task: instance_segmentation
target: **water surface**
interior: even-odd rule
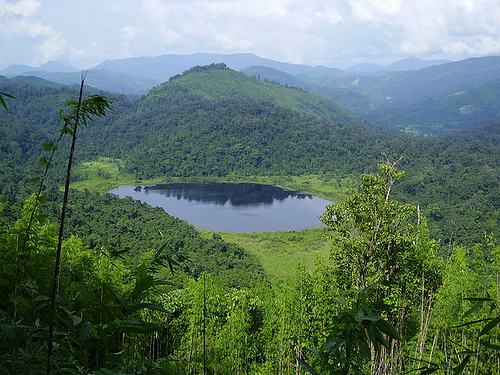
[[[321,198],[284,189],[275,186],[245,183],[234,184],[228,183],[175,183],[147,186],[123,185],[109,192],[123,198],[129,196],[153,206],[160,206],[169,214],[185,220],[196,227],[210,230],[235,233],[248,232],[261,232],[283,230],[296,230],[322,226],[319,217],[331,202]]]

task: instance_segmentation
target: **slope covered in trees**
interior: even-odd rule
[[[497,354],[500,335],[498,325],[498,247],[490,236],[488,243],[467,249],[456,247],[446,259],[436,257],[440,245],[431,239],[416,209],[392,199],[392,193],[404,174],[392,164],[381,164],[379,174],[362,174],[360,191],[339,204],[329,207],[323,218],[331,233],[332,259],[318,260],[313,273],[302,272],[294,283],[274,286],[256,276],[251,285],[229,288],[218,278],[206,273],[182,280],[181,287],[169,285],[159,278],[168,259],[176,259],[174,251],[162,260],[154,250],[143,253],[137,267],[131,269],[102,249],[91,250],[76,237],[66,238],[63,248],[60,295],[54,310],[49,307],[45,293],[53,262],[54,227],[37,215],[26,247],[19,248],[19,241],[25,234],[26,216],[34,201],[27,201],[25,214],[13,226],[0,230],[4,250],[1,254],[2,275],[0,281],[1,300],[0,369],[8,374],[45,373],[46,334],[50,324],[56,324],[55,347],[52,363],[54,372],[93,374],[185,374],[220,373],[243,374],[274,373],[374,374],[394,375],[402,372],[498,374],[499,358]],[[124,217],[129,214],[150,223],[148,216],[159,212],[130,201],[115,204],[110,199],[85,193],[74,201],[75,207],[86,204],[89,224],[97,220],[89,211],[102,212],[116,210],[116,222],[120,227],[138,225]],[[213,248],[225,246],[217,237],[207,243]],[[179,238],[176,233],[167,237],[171,243]],[[173,268],[184,267],[184,261]],[[76,220],[70,227],[79,227]]]

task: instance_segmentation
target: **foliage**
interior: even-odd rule
[[[401,264],[402,256],[409,257],[406,253],[416,244],[414,229],[407,221],[415,213],[415,209],[409,205],[399,203],[391,198],[392,189],[395,182],[405,174],[396,168],[395,163],[379,164],[380,174],[361,175],[362,182],[361,192],[351,195],[342,203],[328,206],[321,219],[333,232],[333,236],[338,240],[339,248],[334,250],[333,257],[341,272],[346,286],[354,282],[351,286],[360,291],[366,288],[367,284],[371,284],[382,278],[389,280],[398,279],[398,272],[405,272]]]
[[[384,335],[393,340],[401,340],[399,334],[394,326],[381,317],[382,313],[390,311],[392,307],[380,302],[369,302],[366,292],[380,285],[387,285],[387,281],[383,281],[370,285],[359,293],[352,307],[341,309],[338,315],[334,317],[332,326],[328,328],[329,335],[327,340],[319,350],[310,350],[318,356],[312,367],[307,362],[300,360],[302,366],[313,375],[324,374],[342,374],[347,375],[351,373],[358,374],[367,373],[367,364],[372,358],[372,349],[378,356],[382,346],[388,348],[388,342]]]
[[[76,163],[97,161],[100,157],[120,159],[119,173],[132,176],[132,181],[153,178],[187,177],[228,179],[232,176],[278,175],[283,177],[315,173],[336,180],[366,172],[380,160],[381,152],[391,151],[392,155],[403,156],[400,166],[408,172],[396,197],[420,206],[424,215],[429,217],[428,225],[434,237],[444,243],[470,245],[481,240],[483,230],[496,234],[498,230],[498,164],[497,126],[491,126],[455,137],[418,139],[396,135],[377,134],[359,125],[358,121],[340,114],[333,122],[327,109],[312,116],[298,107],[306,103],[308,108],[326,108],[306,93],[260,82],[227,69],[192,73],[156,88],[146,97],[133,101],[121,96],[109,96],[116,111],[99,120],[82,133]],[[74,90],[63,87],[39,87],[7,85],[0,86],[0,91],[11,93],[18,99],[10,103],[8,112],[0,112],[0,191],[6,204],[5,215],[13,220],[21,211],[21,203],[31,191],[25,184],[26,176],[33,176],[41,153],[40,143],[52,140],[46,136],[59,130],[53,121],[59,107],[74,96]],[[53,162],[51,178],[58,182],[64,179],[63,159],[56,156]],[[84,174],[75,175],[81,182]],[[63,142],[61,150],[69,145]]]
[[[72,190],[72,203],[68,209],[66,237],[72,234],[81,237],[84,243],[92,249],[104,248],[113,255],[120,256],[126,266],[133,269],[139,264],[145,251],[157,252],[160,248],[167,246],[185,255],[189,259],[174,275],[160,266],[160,276],[179,285],[184,284],[186,276],[197,277],[203,272],[213,273],[220,284],[231,286],[248,286],[255,274],[262,272],[262,268],[254,257],[241,247],[227,242],[216,236],[205,238],[198,233],[193,226],[168,214],[159,207],[154,208],[130,198],[120,199],[114,195]],[[56,220],[58,216],[58,207],[51,203],[60,200],[60,192],[51,192],[48,196],[48,201],[45,211],[50,220]]]
[[[321,101],[308,97],[317,110],[299,108],[306,93],[261,83],[226,69],[202,69],[184,75],[158,88],[137,102],[114,96],[115,112],[99,119],[103,112],[71,101],[68,110],[82,108],[89,113],[87,130],[80,135],[80,154],[74,161],[100,161],[101,178],[129,173],[136,178],[188,176],[211,179],[255,176],[317,190],[322,181],[344,189],[347,175],[364,171],[387,149],[405,156],[400,163],[407,171],[407,178],[398,183],[403,174],[394,163],[381,164],[377,174],[363,174],[361,189],[327,210],[323,218],[331,237],[331,257],[311,257],[317,247],[323,249],[322,229],[307,232],[249,235],[238,245],[222,240],[236,238],[214,233],[200,235],[193,227],[160,210],[131,200],[85,191],[71,191],[61,242],[61,288],[52,308],[49,299],[57,238],[54,222],[58,221],[62,193],[50,186],[64,181],[65,156],[70,146],[63,136],[59,144],[45,142],[58,131],[55,109],[76,95],[71,88],[2,86],[1,90],[17,97],[0,116],[0,149],[2,204],[0,235],[0,371],[7,373],[44,373],[49,327],[55,321],[53,371],[72,373],[235,373],[299,373],[299,360],[311,371],[393,374],[413,370],[421,373],[461,371],[482,374],[499,373],[498,343],[499,249],[494,240],[498,225],[498,124],[469,134],[468,138],[422,139],[372,134],[352,119],[324,117]],[[271,283],[262,274],[273,262],[282,264],[284,274],[297,267],[287,250],[298,250],[307,265],[293,277],[280,277],[284,282]],[[54,176],[38,185],[48,204],[39,207],[32,186],[24,184],[43,154],[42,164]],[[60,117],[64,124],[60,134],[76,135],[74,111]],[[255,240],[261,263],[242,247]],[[365,287],[382,279],[391,282],[373,289]],[[111,160],[120,160],[112,170],[101,167]],[[432,230],[443,246],[434,240],[427,227],[426,212]],[[303,176],[316,172],[320,181]],[[318,356],[304,348],[319,348]]]
[[[359,300],[359,294],[363,292],[369,302],[376,304],[380,301],[395,306],[387,312],[388,318],[393,322],[400,332],[404,332],[409,339],[417,333],[412,323],[415,308],[433,296],[441,281],[441,265],[436,259],[436,243],[429,239],[426,229],[420,218],[415,218],[416,208],[392,199],[393,188],[397,180],[403,177],[404,173],[396,168],[396,163],[379,164],[380,174],[361,175],[362,184],[360,192],[351,195],[342,203],[328,206],[321,220],[332,230],[333,248],[331,256],[333,264],[331,268],[335,278],[334,282],[340,291],[340,296],[349,304]],[[399,371],[402,365],[402,353],[400,345],[392,341],[390,346],[373,362],[374,371],[384,373]],[[391,286],[385,291],[372,289],[369,294],[367,286],[377,282],[377,280],[386,280],[391,282]],[[411,217],[417,220],[417,225],[411,223]]]

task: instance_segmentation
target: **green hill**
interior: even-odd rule
[[[199,95],[206,99],[213,100],[250,100],[271,103],[277,106],[299,112],[305,115],[334,118],[358,120],[358,117],[343,107],[320,96],[310,94],[299,89],[279,86],[275,84],[264,82],[227,68],[224,64],[212,64],[210,69],[203,67],[195,67],[180,75],[172,77],[170,81],[151,90],[150,96],[162,95],[162,91],[166,88],[174,86],[183,88],[191,93]]]
[[[441,134],[474,128],[486,124],[492,123],[500,119],[500,82],[491,82],[475,88],[454,92],[438,98],[429,99],[423,102],[397,108],[386,108],[374,111],[369,115],[371,119],[391,125],[401,130],[426,134]]]
[[[266,83],[229,69],[203,70],[197,68],[173,79],[151,90],[147,97],[135,103],[119,115],[117,120],[103,129],[94,128],[85,135],[87,142],[93,145],[94,152],[124,160],[128,172],[135,174],[138,179],[163,176],[200,176],[205,175],[226,176],[230,174],[300,174],[331,170],[356,171],[368,154],[374,156],[387,149],[380,142],[384,137],[375,135],[362,127],[361,120],[340,106],[324,98],[301,91]]]
[[[100,90],[128,95],[134,95],[136,96],[146,94],[151,87],[155,85],[158,81],[142,77],[133,76],[125,73],[96,69],[93,69],[85,72],[86,76],[86,84]],[[11,79],[15,81],[20,82],[29,78],[36,77],[48,81],[63,85],[78,85],[82,76],[82,72],[59,72],[37,71],[28,71]]]

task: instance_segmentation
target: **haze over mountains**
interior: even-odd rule
[[[337,102],[357,114],[393,130],[399,130],[419,134],[440,134],[472,128],[494,122],[500,118],[500,85],[500,57],[488,57],[452,62],[441,60],[427,61],[415,58],[405,59],[386,66],[367,64],[356,65],[346,70],[285,63],[259,57],[253,54],[234,54],[228,55],[199,53],[191,55],[165,55],[154,57],[142,57],[105,61],[87,72],[87,84],[102,90],[135,96],[146,94],[151,88],[192,67],[224,62],[230,68],[261,79],[283,85],[298,87]],[[68,85],[78,84],[82,73],[73,68],[50,61],[38,68],[21,65],[12,66],[0,72],[4,76],[35,76],[56,83]]]

